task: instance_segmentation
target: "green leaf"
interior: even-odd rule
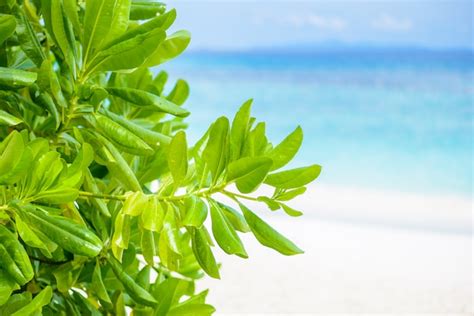
[[[244,218],[241,214],[231,207],[218,202],[218,204],[220,207],[223,213],[228,220],[236,230],[241,232],[244,233],[250,232],[250,229]]]
[[[142,65],[146,59],[164,39],[165,35],[164,31],[157,29],[152,31],[145,33],[118,43],[110,47],[99,52],[88,68],[88,73],[93,73],[99,71],[116,71],[130,69],[134,69]]]
[[[307,167],[298,168],[280,172],[268,175],[268,176],[264,182],[265,183],[272,186],[283,189],[290,189],[300,187],[305,185],[311,182],[316,179],[319,175],[321,171],[321,166],[315,164]]]
[[[84,19],[84,37],[83,41],[84,53],[84,63],[86,64],[95,54],[98,48],[106,38],[111,26],[116,0],[105,0],[101,1],[91,0],[86,0],[86,7]]]
[[[44,306],[49,304],[52,298],[52,289],[50,286],[46,286],[38,295],[36,295],[30,303],[17,311],[10,316],[18,316],[33,315],[41,311],[43,307]]]
[[[109,256],[108,261],[114,273],[123,285],[130,297],[138,303],[148,306],[154,306],[158,303],[153,296],[147,291],[143,288],[138,285],[131,276],[127,274],[120,263],[115,259]]]
[[[37,74],[33,72],[26,71],[17,69],[0,67],[0,87],[2,86],[8,88],[16,89],[32,85],[37,79]]]
[[[260,218],[252,212],[246,207],[244,205],[240,204],[241,209],[247,222],[249,226],[256,238],[261,244],[265,246],[273,249],[285,255],[291,255],[300,254],[304,252],[295,245],[295,244],[279,233]]]
[[[8,273],[10,277],[14,279],[18,284],[23,285],[33,278],[34,274],[28,255],[22,244],[18,241],[17,237],[4,226],[0,224],[0,267]]]
[[[157,15],[158,14],[163,13],[165,9],[165,7],[163,3],[159,3],[142,1],[141,2],[133,1],[131,6],[130,15],[130,19],[133,20],[142,20],[151,18]]]
[[[62,2],[59,0],[51,0],[51,17],[52,29],[54,33],[52,35],[57,43],[63,54],[71,70],[75,73],[75,63],[73,54],[72,50],[74,43],[70,43],[65,27],[65,18],[66,18],[63,14]]]
[[[185,102],[189,95],[189,86],[186,81],[182,80],[183,79],[178,79],[173,89],[168,95],[166,98],[171,102],[178,105],[182,105]]]
[[[111,41],[117,38],[121,35],[127,30],[129,22],[130,8],[131,4],[131,0],[116,0],[113,18],[111,24],[114,26],[110,28],[106,38],[104,40],[105,45]]]
[[[286,213],[290,216],[297,217],[298,217],[304,214],[300,211],[294,209],[285,204],[281,203],[280,204],[285,212]]]
[[[232,161],[236,160],[241,157],[241,154],[244,142],[248,133],[250,116],[251,107],[253,100],[251,99],[244,103],[236,114],[232,123],[230,135],[230,146],[231,156],[230,160]]]
[[[200,198],[196,196],[191,196],[185,200],[185,205],[186,214],[182,221],[182,225],[186,226],[201,227],[207,217],[208,213],[208,208],[204,201]]]
[[[15,218],[17,231],[24,243],[31,247],[42,249],[48,253],[49,253],[49,249],[37,234],[22,220],[20,215],[19,217],[18,214]]]
[[[306,187],[300,187],[295,189],[287,191],[278,195],[277,195],[276,199],[280,201],[287,201],[291,200],[296,197],[306,192]]]
[[[120,98],[128,102],[141,106],[146,106],[153,107],[162,112],[168,113],[180,117],[185,117],[189,115],[188,111],[171,102],[164,98],[160,97],[148,92],[136,89],[128,88],[107,88],[107,90],[110,94]]]
[[[146,230],[142,230],[141,245],[142,253],[144,257],[146,262],[151,266],[155,265],[154,264],[154,258],[157,252],[157,245],[155,241],[155,233],[152,231]]]
[[[286,165],[295,155],[298,151],[302,143],[303,139],[303,130],[299,126],[290,134],[278,145],[269,152],[267,156],[273,160],[273,165],[271,170],[275,170],[280,168]]]
[[[209,138],[206,146],[203,152],[202,156],[203,160],[207,163],[208,169],[211,173],[215,182],[225,168],[228,155],[228,140],[229,122],[226,117],[221,117],[215,121],[210,129]]]
[[[170,316],[195,316],[193,315],[206,316],[211,315],[215,312],[215,308],[211,305],[205,304],[187,304],[185,305],[184,305],[172,308],[167,315]]]
[[[171,173],[173,177],[174,181],[177,186],[182,183],[186,176],[188,167],[187,148],[186,135],[183,131],[179,131],[174,137],[171,142],[168,152],[168,165]]]
[[[19,289],[19,287],[16,283],[14,279],[6,272],[2,269],[0,269],[0,306],[6,303],[13,291]]]
[[[236,185],[240,192],[245,193],[250,193],[256,190],[259,186],[264,180],[271,168],[273,163],[271,159],[266,157],[245,157],[238,160],[232,162],[228,165],[227,174],[227,181],[231,182],[235,180]]]
[[[235,254],[239,256],[244,258],[248,258],[248,256],[243,245],[234,228],[227,218],[226,218],[218,204],[212,200],[209,200],[210,204],[212,223],[212,228],[213,234],[217,242],[221,249],[228,254]]]
[[[174,207],[172,204],[167,204],[167,208],[165,217],[163,221],[163,230],[162,234],[164,234],[165,240],[168,246],[174,253],[179,254],[181,253],[179,245],[179,231],[176,222]]]
[[[161,203],[154,197],[150,197],[147,204],[143,209],[140,219],[140,223],[144,229],[155,232],[160,232],[163,226],[165,215],[165,211]]]
[[[34,62],[37,67],[40,67],[43,62],[46,58],[45,54],[40,44],[37,36],[23,10],[17,9],[19,10],[15,10],[15,15],[17,19],[17,26],[16,31],[20,45],[25,54]]]
[[[207,237],[203,230],[196,228],[191,230],[192,234],[192,248],[197,261],[203,270],[210,276],[217,279],[221,279],[220,278],[219,270],[215,259],[207,239]]]
[[[102,279],[102,275],[100,266],[99,261],[96,261],[96,263],[93,274],[92,275],[92,287],[98,297],[106,302],[111,303],[111,301],[106,288]]]
[[[189,32],[181,30],[167,37],[165,41],[161,43],[161,44],[144,63],[145,66],[148,67],[156,66],[166,62],[176,57],[184,51],[189,44],[191,39],[191,36]]]
[[[16,23],[15,18],[11,15],[0,15],[0,45],[14,33],[16,27]]]
[[[95,118],[96,120],[98,129],[108,138],[113,141],[126,151],[133,154],[140,155],[151,155],[154,150],[139,137],[121,125],[115,122],[106,116],[101,115],[97,114]]]

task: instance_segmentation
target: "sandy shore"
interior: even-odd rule
[[[399,222],[393,227],[376,220],[376,224],[345,220],[343,214],[335,212],[334,219],[329,219],[326,213],[316,211],[296,219],[272,214],[265,216],[269,223],[292,239],[306,251],[302,256],[284,257],[270,249],[261,247],[250,234],[243,236],[250,257],[248,261],[219,253],[218,258],[223,264],[221,274],[222,280],[205,280],[201,286],[211,288],[209,299],[218,309],[217,315],[255,315],[268,314],[291,315],[302,314],[365,313],[454,314],[472,314],[473,308],[472,235],[465,230],[470,227],[470,210],[461,210],[450,217],[449,230],[438,230],[439,216],[426,227],[406,224],[419,221],[419,214],[414,213],[411,221]],[[387,211],[382,218],[390,218],[391,213]],[[259,214],[270,213],[262,210]],[[369,214],[368,218],[378,218]]]

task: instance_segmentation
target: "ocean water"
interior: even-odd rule
[[[232,117],[242,103],[249,98],[254,98],[253,113],[258,120],[266,122],[269,137],[275,145],[298,125],[302,126],[305,136],[301,151],[290,166],[318,163],[324,167],[320,180],[326,184],[368,188],[376,188],[421,194],[453,194],[468,197],[472,194],[473,163],[472,159],[473,133],[474,58],[472,52],[439,52],[415,50],[383,51],[358,50],[352,51],[309,53],[244,52],[236,53],[187,53],[163,67],[173,79],[184,78],[189,82],[192,92],[185,106],[191,110],[189,134],[191,141],[197,140],[205,131],[211,122],[221,115]]]

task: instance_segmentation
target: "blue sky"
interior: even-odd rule
[[[255,1],[242,0],[238,1],[219,0],[221,1],[178,0],[169,2],[168,6],[178,9],[177,28],[190,30],[194,36],[190,50],[237,50],[264,47],[341,42],[351,44],[371,44],[387,46],[417,46],[443,48],[473,47],[473,0],[448,0],[444,1],[412,0],[385,1],[381,0],[363,1],[355,0],[271,1],[267,0]]]

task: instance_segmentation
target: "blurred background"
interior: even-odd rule
[[[267,123],[267,133],[275,145],[300,124],[306,134],[301,151],[290,166],[318,163],[324,167],[321,176],[293,206],[306,214],[295,219],[257,206],[258,214],[304,249],[305,255],[287,258],[262,247],[249,236],[244,238],[250,255],[249,262],[221,254],[218,258],[223,264],[221,281],[206,280],[204,286],[211,287],[210,300],[218,309],[218,315],[350,313],[432,313],[469,314],[473,312],[472,218],[474,54],[473,1],[438,1],[418,0],[396,1],[290,1],[173,1],[168,5],[178,10],[177,28],[190,30],[193,38],[187,52],[162,68],[173,78],[185,78],[191,86],[191,94],[186,106],[191,110],[189,137],[195,142],[219,115],[232,116],[247,98],[254,98],[253,115]]]

